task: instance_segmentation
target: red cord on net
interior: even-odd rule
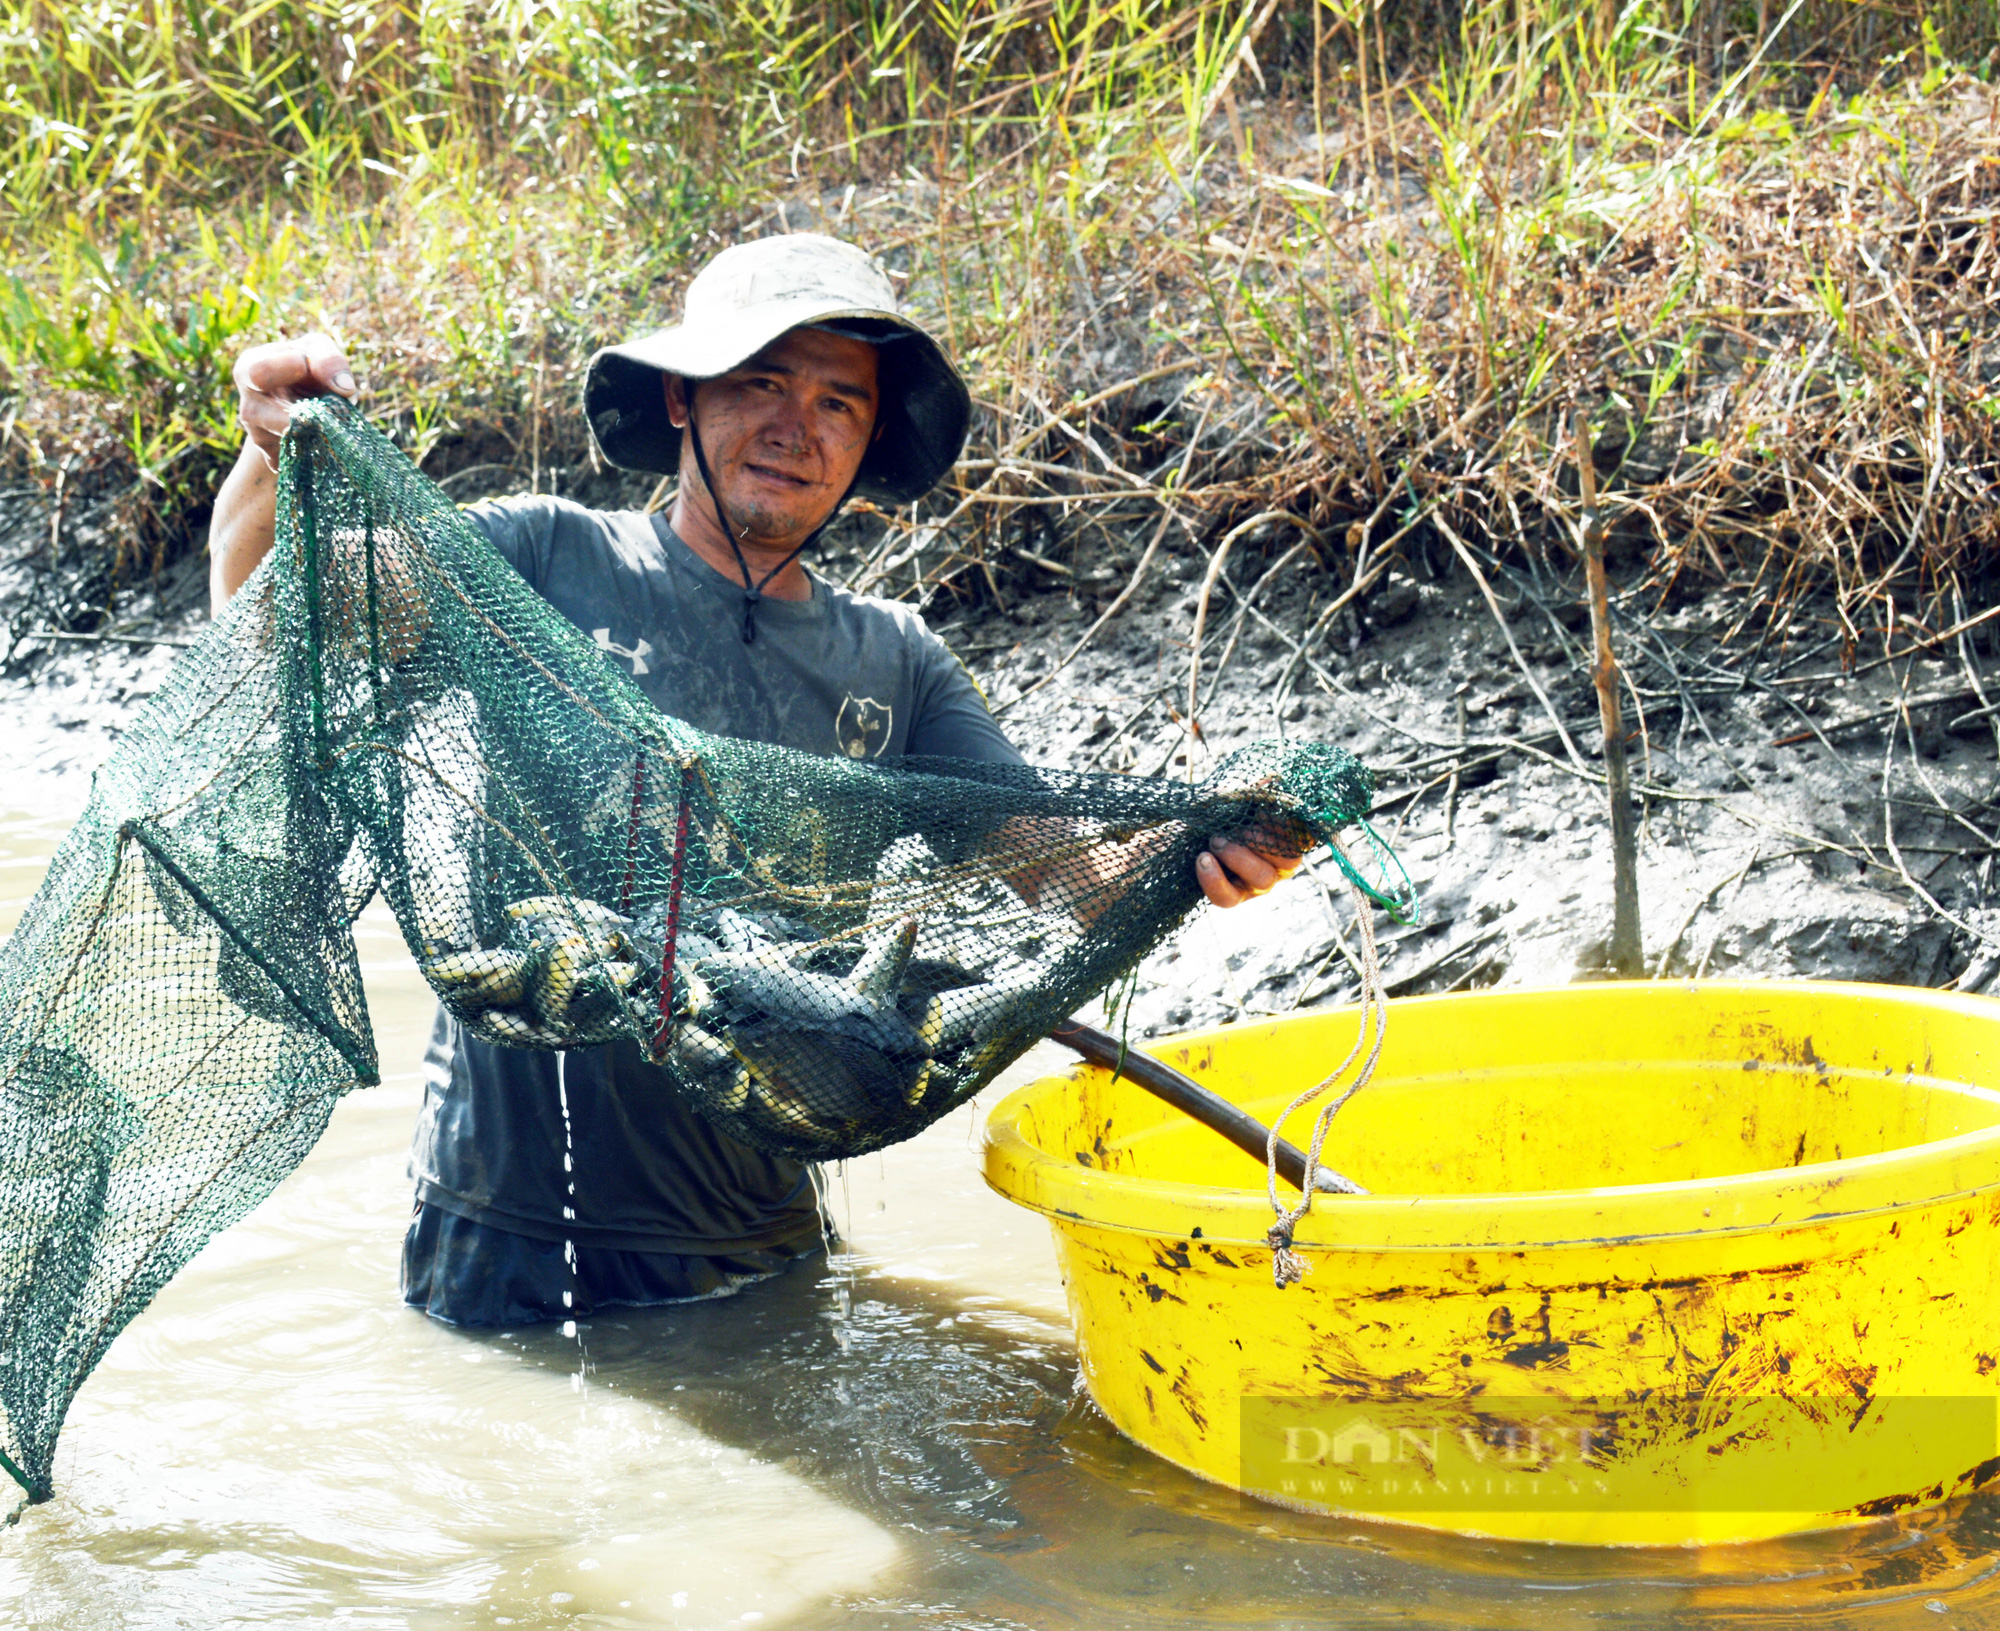
[[[659,1025],[651,1047],[655,1062],[662,1061],[673,1039],[673,978],[689,822],[689,810],[692,781],[690,766],[684,762],[681,771],[675,841],[672,856],[668,905],[659,987]]]

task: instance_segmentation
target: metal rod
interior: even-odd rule
[[[1098,1028],[1068,1021],[1050,1032],[1051,1039],[1127,1079],[1216,1132],[1261,1164],[1265,1164],[1270,1131],[1264,1124],[1187,1076],[1147,1054],[1123,1047],[1117,1038]],[[1276,1166],[1281,1177],[1303,1192],[1307,1158],[1302,1151],[1282,1138],[1276,1144]],[[1317,1191],[1331,1194],[1366,1194],[1359,1185],[1322,1164],[1317,1172]]]

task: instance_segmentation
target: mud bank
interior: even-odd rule
[[[1596,705],[1582,666],[1580,605],[1553,582],[1493,585],[1501,616],[1463,572],[1390,576],[1354,614],[1323,615],[1336,586],[1309,566],[1219,573],[1209,592],[1194,731],[1189,730],[1190,640],[1204,574],[1200,558],[1163,552],[1124,607],[1065,663],[1129,579],[1132,561],[1114,559],[1091,580],[1026,563],[977,606],[925,608],[1035,763],[1200,778],[1234,747],[1262,736],[1310,737],[1348,747],[1381,775],[1376,824],[1418,887],[1423,913],[1415,925],[1380,925],[1391,994],[1557,983],[1601,976],[1612,896],[1608,814],[1593,752]],[[1792,643],[1766,658],[1718,637],[1742,618],[1743,597],[1720,591],[1661,609],[1632,591],[1620,640],[1646,723],[1633,760],[1644,790],[1640,866],[1646,966],[1653,976],[1803,977],[1984,988],[2000,959],[2000,919],[1991,900],[1996,729],[1984,706],[1985,629],[1902,657]],[[130,597],[99,639],[20,639],[0,683],[0,732],[12,808],[79,807],[120,730],[205,622],[205,565],[198,555]],[[1143,965],[1130,1014],[1136,1035],[1349,1001],[1356,991],[1351,896],[1323,855],[1296,884],[1234,912],[1205,911]],[[824,562],[835,577],[858,569],[860,551]]]
[[[1376,824],[1418,886],[1421,921],[1382,929],[1391,994],[1602,978],[1612,903],[1608,809],[1595,755],[1598,723],[1580,644],[1581,602],[1495,586],[1503,617],[1465,575],[1390,579],[1346,632],[1301,655],[1298,641],[1329,594],[1304,573],[1275,578],[1261,596],[1211,591],[1197,721],[1189,732],[1190,634],[1200,593],[1197,562],[1169,570],[1065,669],[1050,672],[1092,623],[1088,596],[1050,592],[950,631],[1013,735],[1039,763],[1201,776],[1243,741],[1282,733],[1337,742],[1380,773]],[[1807,977],[1981,989],[1992,979],[2000,914],[1990,909],[1996,737],[1975,639],[1900,659],[1803,647],[1751,662],[1749,635],[1726,647],[1717,637],[1742,620],[1745,596],[1721,591],[1661,611],[1630,595],[1620,642],[1645,713],[1633,760],[1644,791],[1639,863],[1647,972],[1657,976]],[[1143,966],[1132,1024],[1147,1034],[1348,1000],[1355,994],[1351,897],[1323,856],[1309,879],[1232,913],[1205,912]]]

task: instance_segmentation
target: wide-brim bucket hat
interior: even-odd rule
[[[742,364],[791,329],[828,325],[878,345],[878,433],[862,462],[852,491],[861,496],[892,504],[907,503],[929,491],[958,459],[967,431],[971,401],[965,384],[934,338],[902,313],[890,278],[864,250],[821,234],[788,234],[736,245],[721,252],[688,285],[682,322],[596,353],[589,364],[584,391],[585,415],[602,458],[623,469],[664,475],[678,472],[682,433],[667,416],[662,376],[671,373],[693,380],[715,378]]]

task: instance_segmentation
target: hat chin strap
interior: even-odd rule
[[[688,420],[686,429],[702,481],[718,523],[734,554],[744,584],[744,608],[741,632],[742,643],[753,644],[756,637],[756,615],[765,587],[825,532],[853,492],[859,474],[858,470],[827,517],[777,564],[753,583],[750,569],[722,506],[716,484],[707,462],[694,414],[695,381],[686,381]]]

